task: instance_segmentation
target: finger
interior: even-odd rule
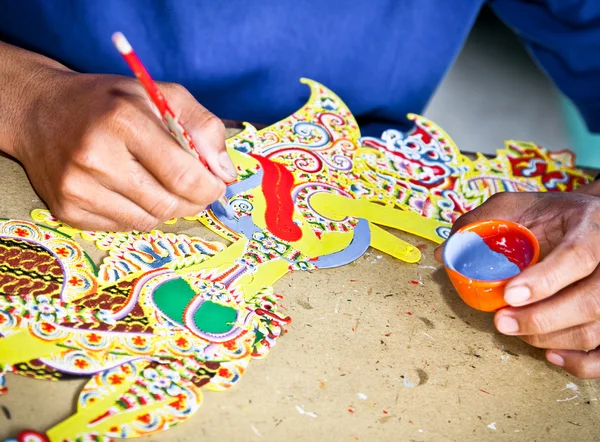
[[[591,379],[600,378],[600,349],[596,349],[590,352],[580,351],[564,351],[550,350],[546,352],[546,359],[553,364],[561,367],[569,373],[579,378],[586,379]]]
[[[196,146],[214,174],[227,183],[234,181],[237,177],[237,171],[226,150],[225,139],[226,131],[223,122],[199,103],[188,90],[178,85],[169,84],[165,89],[165,93],[175,109],[179,120],[189,133]]]
[[[162,220],[195,215],[206,208],[171,193],[166,189],[137,161],[132,157],[120,161],[120,163],[108,168],[108,174],[102,178],[102,183],[109,189],[124,196],[139,206],[157,219]]]
[[[549,297],[568,286],[590,275],[596,268],[600,259],[600,252],[595,241],[593,241],[588,232],[582,232],[575,230],[566,234],[561,243],[544,258],[544,260],[532,266],[513,278],[506,286],[504,298],[507,303],[513,306],[521,306],[533,303]]]
[[[434,250],[434,257],[438,263],[439,262],[441,265],[443,262],[443,251],[445,244],[445,242],[441,244]]]
[[[496,313],[495,322],[499,331],[506,334],[534,335],[544,334],[595,321],[600,319],[600,286],[598,282],[600,275],[600,267],[591,276],[572,285],[558,293],[542,301],[519,308],[505,308]]]
[[[222,180],[216,177],[197,160],[179,146],[173,138],[165,131],[160,122],[150,111],[148,106],[139,106],[139,112],[128,114],[127,119],[134,120],[127,123],[128,127],[123,137],[127,148],[141,165],[151,173],[159,183],[172,193],[197,205],[205,207],[219,198],[224,192],[225,186]]]
[[[51,205],[50,209],[52,214],[63,222],[78,229],[88,231],[94,231],[113,232],[118,231],[118,226],[116,222],[101,215],[93,213],[81,208],[74,207],[66,210],[57,209],[55,210]]]
[[[541,335],[531,335],[519,336],[522,340],[535,347],[542,348],[553,348],[563,350],[581,350],[588,351],[600,346],[600,321],[595,321],[588,323]]]
[[[112,221],[115,225],[112,231],[129,231],[133,230],[137,231],[148,232],[154,229],[162,220],[151,215],[129,199],[119,194],[104,187],[99,182],[94,188],[93,198],[82,201],[85,206],[85,210],[95,215],[99,215]]]

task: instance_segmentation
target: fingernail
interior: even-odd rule
[[[563,367],[565,363],[564,358],[558,354],[554,352],[549,352],[547,355],[547,360],[551,363],[558,366]]]
[[[231,159],[227,153],[228,152],[222,152],[219,156],[219,163],[220,165],[223,169],[232,179],[236,179],[237,177],[237,172],[235,167]]]
[[[531,296],[531,290],[526,286],[518,286],[514,287],[510,287],[505,290],[504,298],[507,303],[514,306],[524,304]]]
[[[519,326],[517,321],[513,318],[509,316],[500,316],[497,321],[497,327],[500,332],[505,333],[514,333],[519,330]]]

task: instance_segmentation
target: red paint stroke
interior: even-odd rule
[[[479,391],[482,391],[480,392],[490,395],[492,394],[486,391],[487,390],[479,389]]]
[[[406,312],[406,313],[408,316],[412,316],[413,314],[409,311],[410,312]]]
[[[411,280],[410,283],[414,285],[419,285],[419,281],[413,280]]]
[[[504,225],[500,225],[492,228],[490,232],[482,233],[476,232],[481,236],[483,240],[492,251],[502,254],[510,261],[522,270],[530,263],[533,256],[533,246],[527,236],[523,233],[515,229],[510,229]]]
[[[385,336],[388,337],[391,335],[391,331],[390,333],[386,333]]]
[[[414,136],[416,138],[419,134],[421,137],[421,141],[422,139],[423,143],[427,144],[431,143],[432,139],[432,137],[430,133],[425,130],[425,129],[418,125],[416,125],[415,129],[412,131],[410,135]]]
[[[389,412],[387,410],[383,410],[383,414],[387,415]]]
[[[349,281],[350,283],[354,283],[358,281],[354,279],[350,279]]]
[[[291,317],[288,316],[284,317],[279,316],[276,314],[268,310],[260,308],[257,308],[255,311],[256,314],[260,316],[267,316],[281,323],[290,324],[292,321]]]
[[[291,193],[294,183],[294,178],[291,172],[283,165],[272,161],[262,156],[254,154],[249,154],[259,162],[263,170],[263,176],[261,188],[266,201],[265,219],[268,230],[281,239],[290,242],[298,241],[302,236],[302,230],[293,222],[294,205]]]
[[[348,411],[350,414],[354,414],[355,413],[355,409],[353,405],[350,405],[348,409]]]

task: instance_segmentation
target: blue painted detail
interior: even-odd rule
[[[332,268],[345,265],[357,259],[366,252],[370,244],[371,235],[368,221],[364,219],[359,219],[357,225],[354,230],[354,235],[352,241],[347,248],[338,252],[320,257],[312,263],[318,268]]]
[[[448,241],[444,249],[443,256],[444,262],[447,267],[473,279],[488,281],[502,280],[513,277],[520,273],[519,267],[502,254],[494,251],[489,247],[479,235],[473,232],[461,232],[453,235]]]

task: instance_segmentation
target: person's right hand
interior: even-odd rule
[[[46,73],[29,82],[36,100],[24,100],[26,117],[19,125],[19,135],[13,154],[24,166],[34,188],[46,203],[54,216],[75,227],[88,230],[119,231],[149,231],[162,222],[172,218],[197,214],[224,193],[225,183],[235,180],[235,168],[225,150],[225,128],[221,121],[198,103],[188,91],[179,85],[162,83],[160,87],[170,105],[209,164],[210,171],[177,144],[154,109],[145,91],[136,79],[110,75],[92,75],[56,70],[50,75]]]

